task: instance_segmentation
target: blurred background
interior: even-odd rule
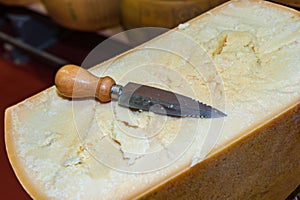
[[[0,110],[0,130],[1,136],[0,143],[1,149],[0,153],[1,163],[0,173],[1,177],[1,198],[6,200],[31,199],[17,179],[7,158],[4,140],[4,115],[5,109],[53,85],[55,72],[63,65],[69,63],[80,65],[91,50],[109,37],[130,29],[142,27],[161,27],[170,29],[226,1],[227,0],[91,0],[87,1],[79,0],[0,0],[0,89],[1,93]],[[102,62],[137,45],[131,43],[127,37],[117,37],[110,41],[109,48],[99,54],[97,62]],[[300,0],[274,0],[275,2],[283,4],[299,10],[300,6]],[[288,199],[300,199],[299,186],[296,191],[292,193]],[[141,42],[150,39],[141,33],[139,37]]]

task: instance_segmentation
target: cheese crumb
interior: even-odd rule
[[[189,26],[189,23],[183,23],[185,24],[180,24],[178,25],[178,29],[183,30]]]
[[[71,167],[81,163],[81,158],[78,156],[76,156],[66,161],[64,164],[65,167]]]

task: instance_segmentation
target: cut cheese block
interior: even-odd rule
[[[92,99],[72,101],[59,96],[54,86],[6,110],[5,119],[5,139],[8,156],[18,178],[29,194],[36,199],[131,199],[135,198],[160,199],[284,199],[300,184],[300,13],[294,10],[264,1],[250,1],[242,0],[229,2],[208,12],[161,36],[93,68],[89,71],[98,76],[109,75],[123,85],[130,81],[152,85],[170,90],[192,97],[226,112],[227,117],[211,119],[185,118],[175,118],[158,115],[148,112],[134,111],[118,106],[116,102],[102,104]]]

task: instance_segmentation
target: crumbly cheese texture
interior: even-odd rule
[[[150,112],[134,111],[119,106],[114,102],[107,104],[102,104],[92,99],[83,101],[71,101],[60,97],[53,87],[10,108],[12,129],[5,131],[9,140],[8,151],[11,156],[17,156],[14,166],[22,169],[21,182],[34,197],[36,193],[51,199],[120,199],[133,198],[162,182],[206,158],[211,150],[221,151],[223,147],[242,135],[245,131],[260,125],[263,121],[272,117],[287,106],[300,100],[300,14],[262,1],[243,1],[234,1],[190,21],[187,26],[176,29],[135,49],[91,69],[92,73],[99,76],[110,75],[120,84],[124,85],[129,81],[156,86],[189,96],[211,105],[225,112],[228,117],[215,119],[176,118],[157,115]],[[176,144],[178,148],[173,148],[172,144]],[[166,152],[162,156],[159,152]]]

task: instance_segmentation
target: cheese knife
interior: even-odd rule
[[[177,117],[189,117],[212,118],[226,117],[226,114],[217,109],[191,98],[169,91],[149,86],[131,82],[128,83],[124,86],[118,85],[110,76],[100,77],[96,77],[88,71],[76,65],[66,65],[58,70],[55,77],[55,84],[59,94],[68,98],[79,98],[96,97],[101,103],[109,102],[112,100],[116,100],[120,106],[122,106],[143,111],[148,111],[160,114]]]

